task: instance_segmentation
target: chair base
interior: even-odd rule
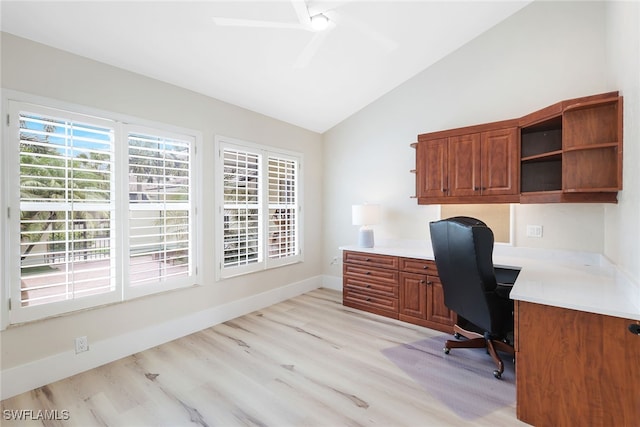
[[[515,356],[515,351],[513,346],[509,344],[499,340],[487,338],[479,333],[464,329],[456,324],[454,327],[454,336],[462,336],[468,339],[462,341],[454,340],[446,340],[444,351],[447,355],[451,348],[487,348],[487,350],[498,367],[494,372],[494,376],[499,379],[504,371],[504,363],[496,351],[502,351],[512,356]]]

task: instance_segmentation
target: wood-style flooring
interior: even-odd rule
[[[384,349],[442,333],[341,306],[341,292],[320,289],[77,375],[1,402],[2,426],[58,425],[63,426],[357,426],[512,426],[525,425],[516,419],[515,404],[472,421],[462,419],[430,395],[380,352]],[[69,420],[7,421],[7,411],[32,410],[35,419],[39,410],[57,411],[58,418]],[[465,387],[452,379],[452,387]]]

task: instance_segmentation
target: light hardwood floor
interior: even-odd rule
[[[475,421],[462,420],[430,395],[380,352],[384,349],[442,333],[343,307],[340,292],[320,289],[188,336],[12,398],[2,402],[2,426],[44,425],[42,421],[7,421],[5,410],[58,410],[61,417],[68,411],[69,420],[45,422],[45,425],[78,426],[230,426],[245,425],[268,426],[462,426],[475,425],[508,426],[527,425],[516,420],[515,406],[503,408]]]

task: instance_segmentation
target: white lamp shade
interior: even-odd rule
[[[360,225],[362,226],[378,224],[381,218],[381,210],[379,204],[365,204],[361,205],[352,205],[352,221],[353,225]]]

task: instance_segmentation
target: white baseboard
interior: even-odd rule
[[[308,279],[205,310],[183,317],[90,344],[90,351],[78,354],[73,351],[64,352],[1,371],[0,376],[0,401],[119,359],[241,316],[324,286],[324,276],[316,276]]]

